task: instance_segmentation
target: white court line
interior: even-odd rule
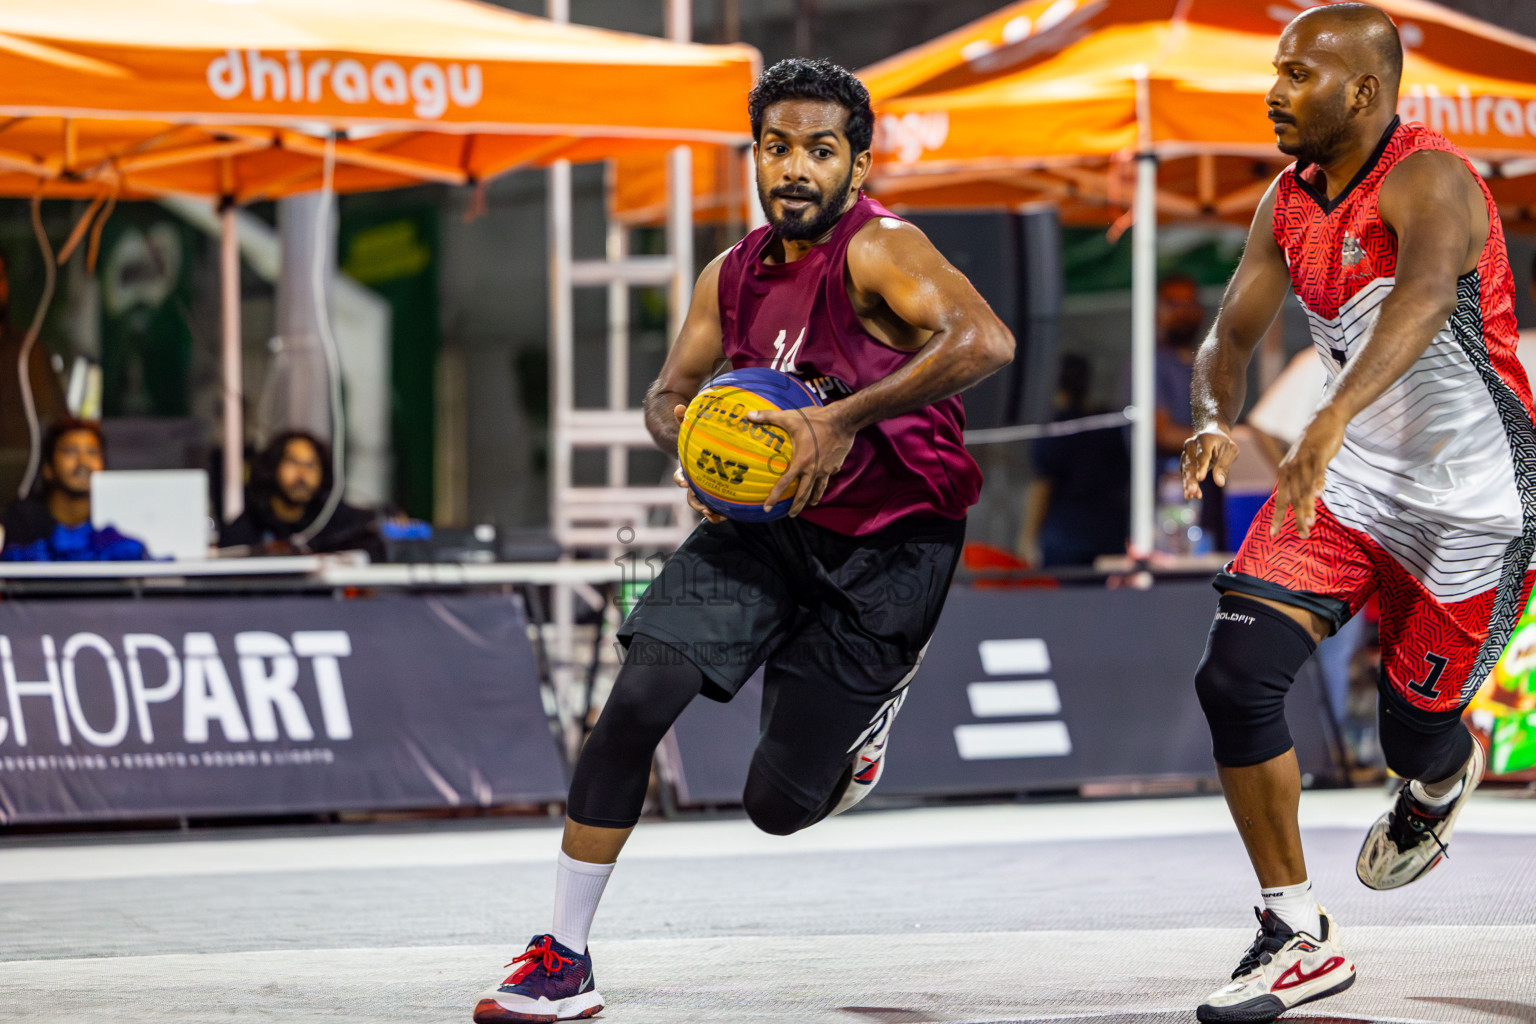
[[[790,837],[773,837],[760,832],[745,820],[643,824],[629,840],[624,859],[677,859],[847,852],[1219,834],[1235,832],[1221,797],[1186,798],[913,809],[856,814],[835,818]],[[559,830],[551,827],[380,835],[310,835],[292,838],[167,840],[158,842],[0,847],[0,884],[128,878],[554,862]],[[1375,789],[1308,792],[1301,797],[1302,827],[1364,829],[1389,805],[1382,790]],[[1536,836],[1536,801],[1476,796],[1461,817],[1457,831]]]
[[[996,1024],[1188,1013],[1252,934],[1247,928],[1182,929],[890,934],[871,944],[869,935],[806,936],[792,941],[771,935],[595,941],[602,983],[613,1003],[604,1014],[616,1024],[647,1024],[684,1019],[710,1024],[850,1023],[847,1005],[909,1006],[947,1024]],[[345,1008],[349,1019],[368,1024],[398,1021],[401,1005],[437,1021],[440,1009],[463,1007],[506,959],[505,945],[449,945],[252,951],[0,962],[0,1000],[38,1012],[8,1019],[54,1021],[110,1010],[117,1019],[153,1019],[162,1024],[195,1024],[238,1011],[243,1019],[308,1022]],[[1380,926],[1345,929],[1345,944],[1362,968],[1361,984],[1319,1010],[1327,1019],[1398,1024],[1493,1023],[1480,1009],[1447,1006],[1435,1020],[1418,1016],[1424,994],[1474,991],[1493,1002],[1525,998],[1519,979],[1536,951],[1536,926]],[[1121,960],[1134,940],[1136,985],[1106,980],[1103,965]],[[838,966],[786,988],[783,979],[809,964]],[[924,965],[934,973],[913,975],[913,964]]]
[[[988,944],[1016,941],[1045,946],[1056,944],[1090,947],[1101,942],[1121,943],[1127,935],[1147,936],[1146,946],[1160,943],[1163,948],[1183,942],[1225,942],[1234,937],[1251,941],[1254,928],[1197,926],[1181,928],[991,930],[976,932],[902,932],[892,937],[902,943],[943,945],[950,942]],[[83,957],[55,957],[0,960],[0,975],[29,965],[99,964],[111,961],[171,961],[214,958],[240,959],[249,958],[291,959],[304,964],[314,955],[360,956],[384,952],[399,955],[465,952],[472,954],[504,952],[505,945],[448,944],[425,946],[325,946],[260,950],[115,955],[95,954]],[[1347,945],[1402,947],[1404,935],[1450,949],[1469,939],[1496,947],[1536,941],[1536,924],[1457,924],[1451,925],[1397,924],[1347,926]],[[784,956],[792,952],[785,943],[805,942],[813,945],[842,946],[867,943],[871,932],[848,932],[789,938],[779,935],[734,934],[605,940],[595,933],[592,942],[601,942],[605,955],[616,949],[661,952],[679,946],[713,950],[735,945],[771,947]]]

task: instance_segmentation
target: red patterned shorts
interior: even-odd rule
[[[1428,712],[1457,712],[1470,701],[1483,677],[1492,664],[1491,656],[1481,651],[1488,637],[1497,589],[1490,589],[1456,602],[1441,602],[1369,535],[1344,525],[1319,501],[1317,518],[1307,540],[1298,536],[1293,511],[1288,509],[1279,538],[1271,538],[1269,531],[1274,505],[1273,495],[1256,517],[1236,556],[1215,582],[1219,590],[1270,599],[1317,612],[1335,629],[1360,610],[1373,593],[1379,597],[1383,684],[1417,710]],[[1526,572],[1519,607],[1528,599],[1536,574]]]

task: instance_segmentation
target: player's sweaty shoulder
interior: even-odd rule
[[[862,225],[850,240],[847,252],[848,277],[851,288],[857,294],[872,297],[883,294],[886,289],[899,283],[908,284],[929,274],[942,260],[930,241],[915,225],[894,217],[876,217]]]
[[[1422,150],[1406,156],[1388,172],[1382,183],[1378,200],[1378,209],[1384,225],[1401,238],[1405,229],[1411,228],[1417,237],[1465,233],[1467,244],[1463,272],[1474,267],[1491,228],[1484,195],[1472,171],[1457,154],[1439,150]]]
[[[714,285],[718,280],[724,263],[734,250],[733,246],[721,252],[708,262],[700,273],[697,283],[699,285]]]
[[[700,273],[695,285],[693,306],[711,311],[718,315],[719,301],[718,291],[723,264],[733,250],[728,249],[713,258]]]
[[[896,217],[882,216],[872,218],[859,227],[850,240],[848,251],[850,261],[857,260],[865,264],[884,259],[896,258],[913,246],[931,247],[925,236],[915,225]]]
[[[1459,156],[1448,151],[1425,149],[1407,155],[1387,171],[1380,187],[1379,206],[1390,227],[1391,214],[1419,207],[1458,200],[1464,204],[1482,206],[1482,195],[1471,170]]]

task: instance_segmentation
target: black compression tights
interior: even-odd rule
[[[578,824],[607,828],[630,828],[638,822],[646,794],[654,751],[666,733],[701,688],[704,680],[699,668],[668,646],[644,636],[635,636],[604,709],[578,758],[567,802],[567,816]]]

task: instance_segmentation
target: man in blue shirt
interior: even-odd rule
[[[1191,394],[1194,357],[1204,337],[1206,312],[1199,298],[1198,281],[1184,272],[1163,275],[1158,285],[1157,317],[1158,343],[1154,362],[1156,398],[1155,425],[1158,472],[1177,475],[1184,442],[1192,432]],[[1213,551],[1225,551],[1226,543],[1222,488],[1208,479],[1202,486],[1201,526],[1210,537]]]
[[[134,561],[148,558],[144,544],[123,535],[110,526],[95,530],[91,523],[91,475],[104,468],[104,443],[98,424],[68,418],[52,426],[44,437],[42,448],[41,495],[18,500],[7,509],[3,519],[3,545],[0,561]]]

